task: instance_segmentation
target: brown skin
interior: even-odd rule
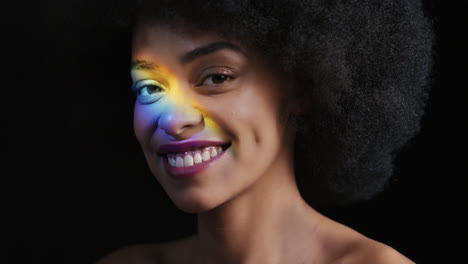
[[[298,110],[291,92],[293,82],[287,76],[269,65],[255,52],[240,45],[241,50],[222,49],[202,56],[188,63],[181,63],[180,58],[186,53],[198,47],[221,40],[219,36],[187,29],[179,30],[156,24],[142,24],[137,31],[133,48],[133,58],[153,63],[158,66],[150,70],[132,70],[132,79],[136,83],[144,79],[152,78],[165,86],[158,101],[150,104],[135,103],[135,134],[141,145],[150,168],[177,207],[184,211],[198,214],[198,234],[186,239],[169,243],[154,245],[137,245],[119,250],[100,260],[98,264],[190,263],[195,264],[226,263],[268,263],[414,263],[390,247],[370,239],[355,231],[322,215],[308,205],[300,195],[295,181],[292,146],[294,132],[286,121],[288,114]],[[188,179],[174,181],[164,169],[155,149],[163,143],[192,139],[202,139],[227,141],[233,144],[213,166]],[[227,80],[219,82],[211,73],[231,75]]]

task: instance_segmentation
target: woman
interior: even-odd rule
[[[138,6],[133,40],[131,74],[136,99],[134,115],[134,130],[152,172],[177,207],[183,211],[199,215],[197,235],[165,244],[144,244],[123,248],[101,259],[98,264],[121,263],[414,263],[393,248],[365,236],[320,214],[312,207],[347,203],[372,197],[381,190],[392,174],[392,163],[397,152],[418,131],[426,100],[431,60],[432,35],[420,3],[415,1],[310,1],[206,1],[197,4],[189,1],[146,1]]]

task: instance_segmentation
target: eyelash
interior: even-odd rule
[[[158,101],[162,98],[163,94],[161,93],[165,91],[165,90],[164,86],[158,82],[154,80],[149,79],[143,80],[142,80],[138,82],[134,85],[132,89],[138,101],[142,104],[150,104],[154,103]],[[151,88],[152,92],[147,90]]]
[[[161,98],[162,94],[159,94],[167,90],[164,86],[157,81],[150,79],[145,79],[147,80],[142,80],[136,83],[132,88],[133,91],[136,96],[141,102],[146,104],[158,101]],[[207,75],[201,80],[197,86],[200,87],[206,86],[217,87],[224,84],[224,83],[229,82],[235,79],[235,76],[231,74],[227,74],[223,71],[224,72],[217,72],[211,73]],[[210,80],[211,77],[211,84],[206,84],[207,80]],[[152,88],[153,92],[148,91],[143,89],[149,89]],[[221,79],[214,80],[215,77]]]
[[[145,87],[156,87],[156,89],[160,91],[157,92],[161,92],[165,90],[164,86],[158,82],[154,80],[146,79],[147,80],[142,80],[138,82],[134,85],[132,89],[136,96],[141,95],[142,91]]]
[[[215,82],[212,78],[211,81],[213,83],[208,85],[213,85],[215,86],[225,84],[223,83],[228,82],[234,80],[235,78],[233,75],[224,73],[211,73],[204,77],[201,81],[197,86],[204,86],[204,83],[210,78],[217,77],[221,77],[225,78],[219,83],[215,83]]]
[[[137,96],[142,94],[142,90],[145,88],[155,87],[154,90],[159,90],[156,92],[160,92],[164,91],[164,89],[156,85],[145,85],[140,87],[135,91]]]

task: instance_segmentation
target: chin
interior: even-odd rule
[[[176,195],[170,195],[171,200],[178,209],[186,213],[190,213],[195,214],[203,213],[211,210],[219,206],[222,203],[212,198],[201,197],[200,195],[188,194],[181,195],[180,193]]]

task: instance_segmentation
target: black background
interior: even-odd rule
[[[5,195],[2,215],[4,228],[2,238],[7,252],[0,259],[0,263],[89,263],[119,247],[139,243],[168,241],[190,234],[195,229],[195,216],[184,213],[175,208],[148,170],[132,130],[133,97],[131,93],[128,67],[130,45],[126,34],[102,24],[102,10],[96,9],[91,1],[79,2],[46,2],[25,11],[21,1],[15,4],[21,17],[13,16],[4,23],[5,65],[14,70],[6,79],[2,102],[4,133],[3,163],[2,188]],[[465,112],[468,69],[467,56],[467,10],[461,0],[456,4],[434,0],[425,2],[428,14],[433,20],[436,32],[434,84],[421,131],[398,156],[395,174],[388,189],[373,200],[345,207],[322,210],[324,214],[396,249],[418,263],[448,263],[452,260],[462,261],[468,235],[464,213],[467,208],[467,160],[463,127],[468,124]]]

